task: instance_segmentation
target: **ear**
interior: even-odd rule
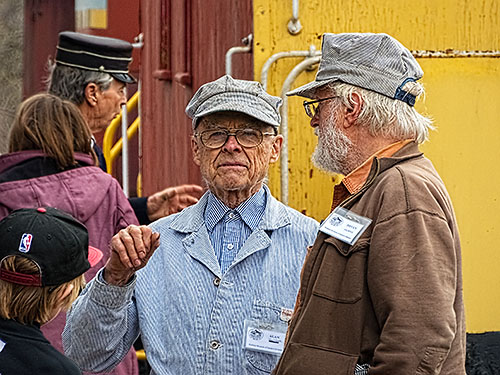
[[[344,127],[349,127],[355,124],[362,110],[363,106],[363,100],[361,96],[357,93],[353,92],[350,99],[350,103],[352,108],[345,107],[345,118]]]
[[[200,166],[200,149],[198,143],[193,135],[191,138],[191,146],[192,150],[193,158],[194,163],[198,166]]]
[[[85,99],[89,106],[93,107],[97,105],[97,98],[99,90],[99,89],[98,85],[92,82],[88,83],[84,90],[84,93]]]
[[[283,137],[282,135],[278,135],[274,138],[272,146],[271,151],[270,163],[275,163],[279,158],[281,151],[283,141]]]

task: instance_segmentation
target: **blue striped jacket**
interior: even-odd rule
[[[318,223],[279,202],[268,193],[264,217],[243,245],[228,270],[222,275],[203,220],[208,193],[195,205],[177,214],[164,218],[152,224],[152,228],[161,234],[161,243],[146,267],[139,271],[133,281],[125,287],[107,286],[100,275],[91,282],[69,311],[63,341],[66,353],[86,370],[99,371],[111,368],[120,361],[140,333],[153,374],[266,374],[271,372],[279,356],[243,349],[244,320],[252,320],[263,324],[286,325],[287,309],[293,309],[299,285],[299,276],[307,246],[313,243],[317,233]]]

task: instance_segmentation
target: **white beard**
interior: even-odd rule
[[[318,143],[311,157],[312,162],[316,167],[329,173],[342,174],[347,175],[351,170],[348,164],[348,156],[353,150],[353,143],[343,132],[338,129],[335,123],[335,116],[334,114],[327,119],[328,123],[324,126],[315,128],[315,133],[318,137]]]

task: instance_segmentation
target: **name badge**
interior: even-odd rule
[[[355,214],[352,212],[341,207],[337,207],[321,224],[319,230],[350,245],[353,245],[370,224],[372,220],[368,218]]]
[[[283,324],[264,324],[249,320],[245,320],[244,329],[244,349],[270,354],[279,355],[283,352],[286,333],[287,325]]]

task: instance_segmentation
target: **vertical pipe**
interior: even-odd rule
[[[288,153],[288,98],[285,94],[290,90],[291,86],[301,72],[309,68],[313,65],[318,63],[322,57],[318,56],[305,59],[294,67],[286,78],[282,87],[281,95],[283,102],[281,109],[281,115],[282,119],[281,126],[281,133],[283,137],[283,143],[280,160],[281,174],[281,202],[287,205],[289,200],[289,183],[288,164],[289,160]]]
[[[124,193],[126,197],[129,197],[129,180],[128,149],[128,139],[127,132],[128,126],[127,113],[127,109],[126,105],[122,105],[122,119],[121,123],[122,139],[122,180],[123,180],[122,184]]]

